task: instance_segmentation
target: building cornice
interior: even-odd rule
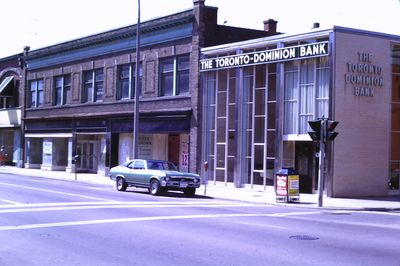
[[[38,49],[30,51],[28,55],[24,57],[26,61],[42,57],[84,48],[101,44],[104,44],[130,38],[136,38],[136,24],[104,32],[92,35],[69,41]],[[193,22],[194,16],[191,9],[189,13],[188,11],[172,15],[147,21],[141,23],[141,34],[146,34],[175,27]]]

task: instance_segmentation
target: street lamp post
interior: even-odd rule
[[[136,27],[136,59],[135,80],[135,90],[134,88],[135,98],[134,118],[133,135],[133,158],[136,159],[138,158],[138,145],[139,123],[139,91],[140,93],[139,87],[139,83],[140,61],[140,0],[138,0],[138,19]]]

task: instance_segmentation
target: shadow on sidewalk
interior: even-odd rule
[[[373,208],[364,208],[363,211],[378,212],[399,212],[400,210],[400,208],[382,208],[376,207],[378,208],[371,207]]]
[[[388,202],[400,202],[400,195],[390,195],[392,196],[382,197],[370,197],[360,198],[356,198],[354,199],[365,200],[377,201]]]

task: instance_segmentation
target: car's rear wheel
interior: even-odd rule
[[[151,195],[156,196],[154,195],[159,195],[161,193],[162,189],[161,189],[159,181],[154,179],[154,180],[151,181],[149,191]]]
[[[116,187],[118,191],[125,191],[127,188],[127,184],[123,178],[122,177],[118,177],[116,181]]]
[[[193,197],[195,195],[196,189],[197,188],[186,188],[184,191],[184,195],[188,197]]]

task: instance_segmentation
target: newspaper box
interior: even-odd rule
[[[292,168],[284,168],[279,170],[276,174],[276,202],[299,202],[299,176],[296,171]]]

